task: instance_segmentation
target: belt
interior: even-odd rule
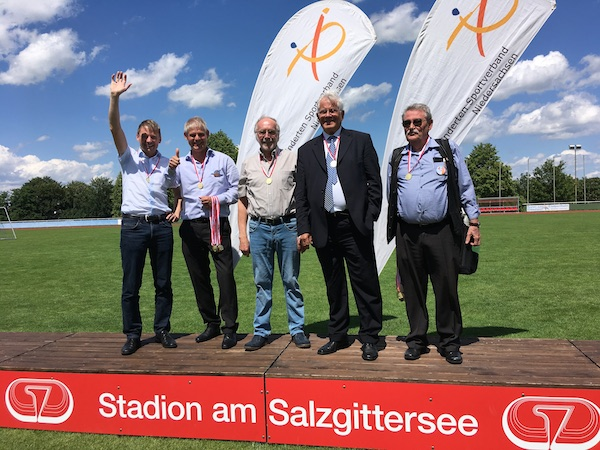
[[[144,221],[148,223],[158,223],[163,221],[167,219],[166,218],[167,214],[155,215],[142,215],[126,214],[122,214],[122,218],[125,219],[136,219]]]
[[[342,218],[346,218],[350,217],[349,211],[348,210],[345,210],[341,211],[327,212],[327,216],[331,218],[341,219]]]
[[[255,216],[250,216],[253,220],[265,223],[266,224],[274,226],[275,225],[279,225],[284,223],[288,223],[293,219],[295,218],[295,214],[288,214],[290,215],[279,216],[281,217],[270,218]]]
[[[192,222],[195,223],[209,223],[210,219],[207,217],[198,217],[200,218],[192,219],[187,219],[186,221]]]

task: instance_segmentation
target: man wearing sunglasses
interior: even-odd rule
[[[474,245],[480,244],[479,221],[479,209],[472,180],[458,147],[454,142],[449,142],[454,164],[448,164],[444,158],[440,144],[429,135],[433,122],[429,106],[422,104],[413,104],[406,108],[403,114],[403,124],[407,145],[394,150],[388,169],[389,210],[388,215],[388,240],[393,239],[395,231],[397,264],[403,287],[410,331],[406,338],[407,348],[404,359],[415,360],[429,352],[427,333],[429,322],[426,299],[429,278],[434,289],[436,308],[436,326],[440,341],[438,351],[450,364],[461,364],[463,359],[460,350],[460,335],[462,331],[462,320],[457,291],[460,248],[462,244],[455,236],[448,208],[448,171],[455,165],[461,206],[470,221],[465,242]],[[394,161],[398,164],[397,172],[392,174]]]

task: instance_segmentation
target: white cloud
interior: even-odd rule
[[[587,55],[581,61],[586,67],[582,70],[581,74],[581,78],[577,86],[579,87],[600,86],[600,56],[596,55]]]
[[[78,42],[77,34],[68,28],[55,32],[45,33],[32,37],[28,46],[19,53],[8,57],[9,67],[7,71],[0,74],[0,84],[27,85],[38,83],[58,73],[71,73],[80,66],[86,63],[86,52],[75,52]]]
[[[416,39],[428,13],[424,12],[417,15],[417,7],[416,3],[411,2],[399,5],[390,12],[381,12],[372,14],[370,18],[377,35],[377,44],[394,43],[402,44],[412,42]]]
[[[58,159],[42,160],[34,155],[19,156],[11,152],[7,147],[0,145],[0,181],[0,191],[5,191],[18,188],[33,178],[48,176],[57,181],[64,184],[76,180],[88,183],[95,177],[102,177],[113,178],[113,163],[93,165],[70,160]]]
[[[73,150],[77,152],[82,160],[87,161],[92,161],[97,159],[109,152],[108,151],[102,142],[87,142],[84,144],[80,144],[73,146]]]
[[[77,33],[70,29],[52,30],[42,33],[34,27],[39,24],[47,29],[52,22],[77,14],[81,8],[75,0],[50,0],[29,2],[18,0],[3,0],[1,5],[0,24],[0,60],[8,65],[8,69],[0,74],[0,84],[13,85],[31,85],[61,74],[70,74],[79,67],[94,59],[105,46],[95,46],[88,56],[85,51],[78,50],[79,40]]]
[[[184,85],[169,92],[168,97],[171,101],[183,103],[189,108],[200,108],[204,107],[213,108],[219,106],[223,103],[224,93],[225,88],[229,87],[230,85],[221,80],[218,76],[216,71],[213,67],[205,73],[204,78],[192,85]]]
[[[568,139],[595,134],[600,127],[600,108],[595,97],[589,94],[581,93],[575,93],[566,95],[558,101],[541,106],[527,113],[518,114],[511,122],[508,128],[509,134],[523,134],[542,135],[549,139]]]
[[[565,56],[561,53],[557,51],[553,51],[545,55],[539,55],[530,60],[519,61],[508,73],[495,95],[493,100],[502,100],[520,93],[527,93],[531,94],[564,88],[568,80],[572,80],[576,74],[569,68],[569,64]]]
[[[176,82],[176,78],[185,67],[191,57],[188,53],[180,57],[172,53],[164,54],[158,61],[151,62],[146,69],[139,70],[135,69],[128,69],[125,71],[128,82],[133,83],[123,98],[131,98],[142,97],[162,88],[168,88],[174,86]],[[95,94],[101,96],[110,96],[110,84],[106,85],[96,87]]]
[[[391,83],[384,82],[378,85],[365,84],[359,87],[349,87],[342,93],[342,97],[344,104],[344,109],[348,111],[360,105],[368,102],[375,101],[388,96],[391,91],[392,87]]]
[[[35,140],[38,142],[43,142],[50,139],[50,136],[46,135],[43,135],[39,137]]]

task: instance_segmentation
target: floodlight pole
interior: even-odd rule
[[[577,164],[576,153],[578,149],[581,149],[581,145],[577,144],[578,145],[571,144],[568,148],[574,151],[574,167],[575,187],[575,203],[577,203]]]

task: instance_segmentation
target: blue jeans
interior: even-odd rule
[[[172,224],[165,220],[157,223],[149,223],[139,219],[124,219],[122,221],[120,246],[123,274],[122,295],[121,300],[123,320],[123,332],[130,338],[140,338],[142,331],[142,322],[139,305],[140,298],[139,294],[147,252],[149,251],[155,290],[155,306],[154,329],[155,333],[164,330],[169,331],[173,299],[171,280],[173,249],[173,237]]]
[[[300,266],[300,256],[297,249],[297,235],[296,218],[278,225],[271,225],[253,219],[249,220],[249,237],[256,291],[256,306],[254,320],[254,335],[265,337],[271,334],[270,318],[273,304],[272,293],[272,288],[274,272],[274,257],[277,253],[278,266],[282,279],[287,309],[289,331],[292,336],[299,332],[303,332],[304,324],[304,301],[298,282]]]

